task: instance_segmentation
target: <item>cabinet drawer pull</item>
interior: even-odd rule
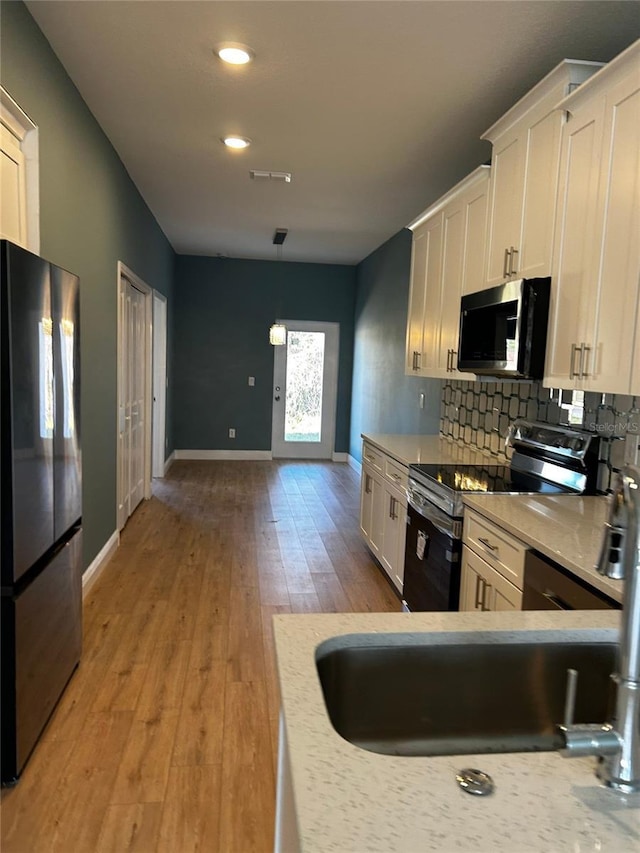
[[[495,546],[490,543],[486,538],[482,537],[478,537],[478,541],[482,544],[492,552],[494,552],[494,553],[498,551],[498,546]]]
[[[580,375],[579,370],[576,370],[575,365],[575,358],[577,353],[580,352],[580,366],[582,366],[582,344],[579,348],[576,343],[572,343],[571,348],[570,365],[569,378],[575,378]]]
[[[483,580],[482,600],[481,605],[481,609],[484,613],[489,610],[486,599],[487,594],[487,590],[491,588],[489,584],[488,584]]]
[[[503,268],[503,277],[506,278],[508,277],[509,273],[510,250],[506,248],[505,249]]]
[[[371,490],[370,489],[370,476],[367,474],[365,474],[365,493],[369,494]]]
[[[395,507],[396,499],[392,496],[390,496],[389,514],[389,518],[393,520],[397,518],[395,511]]]
[[[480,576],[481,575],[476,575],[475,605],[475,609],[482,609],[483,596],[481,594],[481,582],[484,586],[484,582]]]
[[[451,372],[456,372],[457,370],[457,351],[452,349],[451,352]]]
[[[514,275],[517,271],[515,263],[516,257],[518,254],[518,249],[514,247],[511,247],[510,256],[509,274]]]
[[[584,359],[584,367],[583,364],[583,359],[581,355],[581,361],[580,368],[581,376],[585,377],[589,376],[589,362],[591,351],[591,347],[585,343],[581,343],[581,347],[583,351]]]

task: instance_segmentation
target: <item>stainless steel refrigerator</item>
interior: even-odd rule
[[[1,393],[0,425],[1,429],[0,487],[1,491],[1,708],[0,715],[2,784],[15,783],[80,659],[82,631],[81,467],[80,426],[79,283],[76,276],[3,239],[0,243],[1,261],[0,344]]]

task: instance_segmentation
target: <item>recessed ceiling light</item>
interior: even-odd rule
[[[252,61],[255,56],[254,52],[247,46],[239,43],[224,43],[219,45],[215,48],[215,52],[220,59],[228,64],[237,65],[243,65]]]
[[[222,138],[221,140],[227,147],[238,150],[246,148],[251,144],[251,140],[245,137],[234,135],[230,135]]]

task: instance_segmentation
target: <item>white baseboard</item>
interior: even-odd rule
[[[103,547],[82,575],[82,583],[83,597],[85,597],[103,570],[109,560],[119,546],[120,535],[117,529],[109,538]]]
[[[271,451],[247,450],[186,450],[175,450],[173,456],[177,460],[271,460],[272,456]]]
[[[344,463],[348,462],[349,454],[345,452],[333,452],[332,457],[332,461],[337,462],[344,462]]]
[[[360,462],[353,457],[350,453],[348,456],[348,463],[354,470],[360,474],[362,470],[362,466]]]

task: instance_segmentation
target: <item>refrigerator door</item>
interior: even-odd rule
[[[48,263],[25,250],[2,241],[2,410],[2,586],[13,585],[54,543],[53,437],[54,431],[53,330],[50,291],[50,267]]]
[[[63,536],[70,527],[80,519],[82,511],[81,482],[80,417],[80,358],[79,335],[79,281],[76,276],[51,264],[51,286],[52,292],[55,395],[54,466],[54,535],[56,540]]]
[[[6,595],[2,597],[3,642],[2,647],[2,782],[12,782],[16,780],[35,745],[67,683],[80,659],[82,634],[81,545],[82,533],[78,532],[62,547],[34,580],[16,597]]]

